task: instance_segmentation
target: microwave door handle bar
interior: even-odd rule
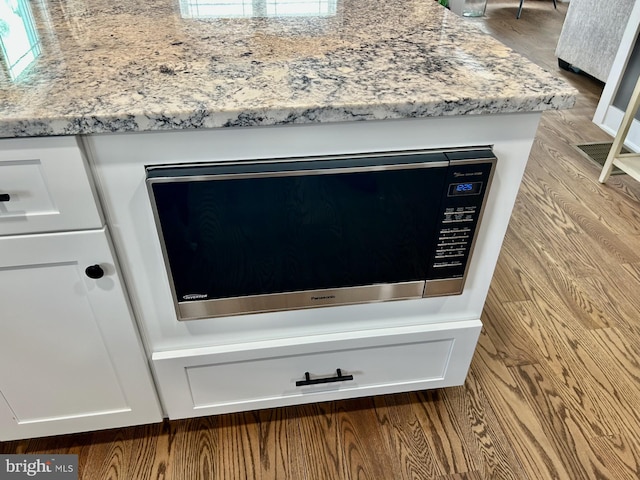
[[[300,381],[296,381],[296,386],[303,386],[330,383],[353,380],[353,375],[342,375],[341,369],[336,369],[337,376],[324,378],[310,379],[310,375],[309,372],[305,372],[305,380]]]

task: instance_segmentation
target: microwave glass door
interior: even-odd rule
[[[180,167],[178,176],[158,178],[151,187],[177,301],[201,298],[213,299],[422,280],[426,278],[445,185],[446,165],[439,163],[443,157],[422,155],[419,164],[395,157],[385,158],[385,163],[363,160],[338,169],[335,161],[314,161],[311,169],[303,169],[289,162],[279,166],[282,171],[252,172],[251,166],[240,167],[230,175],[225,165],[204,169],[200,166]]]

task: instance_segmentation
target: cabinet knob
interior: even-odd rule
[[[10,194],[4,193],[0,193],[0,202],[6,202],[10,201]]]
[[[88,267],[85,269],[85,273],[89,278],[94,279],[99,279],[103,277],[105,273],[103,269],[100,265],[96,264]]]

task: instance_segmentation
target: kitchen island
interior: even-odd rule
[[[12,199],[0,205],[0,302],[3,307],[0,383],[0,425],[5,439],[104,428],[176,418],[455,385],[464,381],[481,327],[480,316],[540,115],[545,110],[572,107],[576,91],[431,0],[378,3],[355,1],[306,3],[254,2],[239,5],[190,2],[93,2],[21,4],[31,6],[39,54],[19,77],[0,79],[0,166],[19,187],[0,179],[0,191]],[[265,313],[178,322],[146,185],[146,167],[156,165],[451,148],[491,146],[498,160],[462,295]],[[321,378],[337,371],[353,376],[353,382],[295,387],[306,371]],[[42,396],[37,382],[27,385],[23,377],[52,378],[48,396]],[[30,298],[26,287],[42,293],[31,309],[23,308]],[[19,377],[8,368],[16,359],[28,369]]]

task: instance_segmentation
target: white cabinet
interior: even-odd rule
[[[41,142],[22,141],[25,149],[4,148],[4,141],[0,142],[0,171],[11,172],[6,176],[0,175],[1,188],[23,201],[27,214],[13,222],[5,215],[0,222],[0,233],[39,229],[64,230],[94,226],[98,228],[50,233],[0,236],[0,441],[83,431],[160,421],[162,417],[147,363],[121,282],[106,230],[99,221],[98,211],[75,139],[47,139],[52,152],[43,150]],[[7,144],[15,148],[18,142],[13,140]],[[63,158],[55,158],[63,150]]]
[[[156,383],[167,415],[173,419],[389,393],[460,385],[464,382],[481,326],[480,317],[490,282],[537,127],[540,112],[509,115],[477,115],[369,122],[331,123],[250,128],[95,135],[84,139],[107,216],[114,227],[112,234],[123,263],[124,274],[152,360]],[[155,165],[297,157],[482,145],[493,145],[498,162],[465,286],[462,295],[223,317],[181,322],[177,320],[147,188],[145,167]],[[295,382],[304,379],[307,371],[312,379],[335,376],[338,370],[354,379],[297,387]]]
[[[277,342],[265,342],[154,353],[153,362],[165,407],[171,419],[305,403],[458,385],[464,382],[482,324],[479,320],[471,321],[386,329],[333,336],[290,339]]]

